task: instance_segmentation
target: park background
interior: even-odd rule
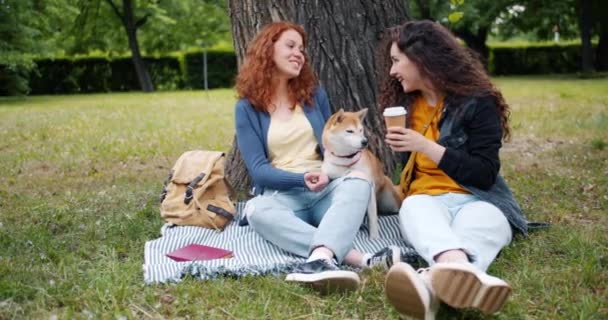
[[[530,220],[550,222],[551,227],[515,241],[489,270],[510,282],[516,290],[504,310],[492,318],[509,319],[604,319],[608,317],[608,155],[607,2],[598,0],[488,0],[372,1],[352,3],[345,1],[283,1],[167,0],[0,0],[0,127],[0,319],[143,318],[243,318],[296,319],[355,318],[382,319],[399,317],[383,296],[383,272],[376,270],[363,273],[363,288],[353,294],[322,297],[309,290],[284,283],[280,276],[229,278],[203,282],[188,278],[179,284],[143,285],[143,242],[159,237],[161,223],[157,200],[164,178],[180,153],[192,149],[211,149],[234,153],[233,107],[236,99],[232,86],[246,40],[265,20],[288,16],[300,4],[308,17],[321,16],[332,10],[336,29],[347,29],[353,25],[338,19],[369,3],[369,9],[385,13],[390,21],[427,18],[443,23],[481,56],[512,109],[513,138],[502,147],[502,172]],[[318,70],[334,104],[353,107],[328,80]],[[439,318],[476,319],[484,315],[444,308]],[[372,132],[379,136],[383,126],[375,126],[372,118]],[[242,19],[255,11],[261,18]],[[346,53],[345,60],[362,61]],[[364,95],[374,98],[373,88]],[[296,13],[294,20],[306,19]],[[377,154],[387,152],[376,146]]]

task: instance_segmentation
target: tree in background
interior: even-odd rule
[[[591,41],[593,36],[596,35],[600,38],[597,49],[595,53],[595,63],[599,70],[608,70],[608,3],[604,0],[577,0],[577,6],[579,17],[579,26],[582,44],[582,58],[581,65],[583,73],[589,73],[594,71],[594,55]]]
[[[161,1],[143,0],[135,0],[135,12],[138,17],[147,17],[146,22],[138,28],[138,42],[143,52],[150,53],[165,53],[200,46],[203,42],[209,45],[231,42],[230,25],[226,0],[165,0]],[[69,33],[66,48],[68,54],[87,53],[94,51],[107,52],[111,54],[122,54],[126,52],[128,47],[127,37],[121,32],[116,31],[123,28],[112,7],[105,4],[105,0],[88,0],[79,12],[80,17],[75,29]]]
[[[0,0],[0,95],[27,94],[29,90],[27,79],[28,75],[35,67],[33,60],[33,55],[42,54],[51,50],[56,44],[56,37],[50,36],[45,39],[45,35],[51,35],[57,30],[54,22],[58,21],[63,13],[63,9],[71,9],[60,0],[37,1],[31,0]]]
[[[484,64],[487,64],[489,52],[486,42],[492,26],[501,13],[505,11],[511,6],[522,1],[509,0],[427,0],[409,1],[412,16],[418,19],[426,19],[436,21],[444,25],[465,42],[468,47],[478,53]]]
[[[85,32],[82,41],[76,41],[75,49],[81,50],[88,47],[84,43],[98,44],[100,50],[107,51],[114,44],[121,42],[115,38],[116,27],[107,21],[108,11],[101,8],[101,2],[107,4],[113,14],[117,18],[125,32],[128,44],[141,88],[146,92],[155,90],[141,53],[142,46],[150,51],[165,52],[203,44],[211,45],[225,37],[228,33],[229,24],[226,12],[226,0],[171,0],[167,1],[153,0],[121,0],[121,4],[112,0],[80,0],[80,14],[76,25],[90,32]],[[104,43],[97,39],[110,39],[111,41]],[[86,26],[87,22],[91,25],[87,30]],[[140,35],[140,31],[145,30],[145,34]]]
[[[555,32],[559,33],[559,39],[574,39],[579,37],[578,22],[578,17],[576,5],[576,0],[527,0],[515,5],[500,14],[494,26],[494,34],[498,39],[505,40],[516,37],[519,38],[525,38],[531,41],[539,41],[555,39]]]
[[[579,0],[579,25],[581,37],[582,46],[581,59],[581,68],[583,73],[590,73],[594,70],[593,65],[593,59],[591,39],[592,27],[593,22],[592,5],[592,0]]]
[[[599,40],[596,52],[596,65],[599,70],[608,70],[608,1],[595,1],[594,4],[595,6],[593,11],[596,16],[595,17],[597,31],[599,34]]]
[[[142,46],[148,52],[168,52],[187,49],[201,45],[210,46],[220,43],[231,45],[230,21],[228,15],[227,0],[222,0],[165,0],[158,5],[164,10],[163,15],[156,14],[142,32],[141,41]]]
[[[150,0],[151,1],[121,0],[120,4],[112,0],[98,0],[94,1],[86,0],[81,0],[80,5],[81,13],[78,17],[78,21],[77,26],[83,27],[92,20],[96,23],[99,16],[101,2],[107,4],[124,29],[126,34],[132,59],[141,89],[145,92],[149,92],[154,91],[154,86],[142,56],[138,39],[138,29],[144,25],[153,14],[158,5],[158,1]]]
[[[531,36],[531,40],[545,40],[554,38],[554,32],[559,32],[560,38],[571,39],[580,38],[582,43],[581,62],[581,71],[590,73],[593,69],[594,54],[592,49],[591,40],[594,35],[599,36],[599,43],[595,55],[596,65],[599,70],[606,70],[608,66],[608,22],[608,2],[600,0],[527,0],[519,2],[522,9],[515,14],[504,13],[499,17],[498,34],[501,39],[506,39],[524,33]]]
[[[0,0],[0,95],[26,94],[29,90],[28,83],[29,74],[36,71],[34,58],[41,57],[82,54],[86,55],[96,51],[106,55],[122,55],[131,53],[144,90],[151,90],[153,87],[141,58],[142,53],[165,53],[204,45],[211,46],[217,43],[230,43],[230,22],[228,17],[226,0],[44,0]]]
[[[471,48],[487,61],[489,51],[486,42],[491,33],[503,40],[518,36],[531,36],[531,41],[553,39],[555,32],[559,32],[561,37],[570,38],[580,37],[582,44],[582,50],[581,71],[586,72],[593,71],[593,54],[591,40],[594,34],[599,36],[599,42],[595,57],[596,63],[600,70],[605,70],[608,66],[608,22],[608,1],[602,0],[452,0],[448,1],[442,0],[417,0],[409,2],[412,16],[418,19],[427,19],[437,21],[447,26]],[[451,22],[450,11],[453,15],[457,9],[462,18]]]
[[[239,64],[242,63],[247,44],[261,27],[272,21],[289,20],[303,25],[308,34],[308,53],[313,67],[317,72],[321,83],[327,91],[334,109],[343,107],[347,110],[358,110],[365,107],[375,108],[377,89],[375,70],[375,52],[376,46],[386,27],[400,24],[408,20],[405,2],[401,0],[384,0],[352,1],[346,0],[324,1],[306,1],[288,0],[280,1],[262,0],[258,1],[230,0],[229,5],[234,45]],[[369,112],[365,122],[372,151],[382,159],[388,172],[392,172],[395,163],[393,154],[382,141],[384,127],[380,115],[376,112]],[[236,142],[233,142],[227,166],[227,174],[232,185],[239,191],[247,190],[250,182],[243,162],[240,156]]]

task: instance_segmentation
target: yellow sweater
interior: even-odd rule
[[[414,179],[411,184],[407,195],[421,194],[436,195],[450,192],[457,193],[469,193],[454,181],[442,170],[438,168],[437,164],[425,155],[421,153],[416,153],[415,164]],[[420,96],[414,102],[411,124],[412,129],[422,133],[426,124],[429,123],[430,118],[435,114],[425,135],[426,138],[436,142],[440,135],[438,124],[441,113],[440,111],[435,113],[435,108],[443,108],[443,101],[439,102],[436,107],[430,106],[424,97]]]

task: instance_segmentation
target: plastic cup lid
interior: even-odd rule
[[[389,117],[405,115],[407,114],[407,112],[405,108],[401,106],[395,106],[397,107],[393,107],[385,108],[385,109],[383,113],[384,116],[389,116]]]

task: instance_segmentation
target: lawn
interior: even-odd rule
[[[142,268],[144,241],[158,237],[161,224],[157,203],[162,182],[176,158],[187,149],[229,150],[234,133],[233,116],[234,94],[233,90],[216,90],[209,92],[176,92],[0,98],[0,319],[26,318],[47,319],[97,318],[110,319],[150,318],[325,319],[397,319],[398,315],[386,301],[383,291],[383,273],[376,269],[362,273],[363,285],[359,291],[343,295],[320,296],[311,290],[286,283],[278,276],[225,279],[204,282],[188,279],[178,284],[144,285]],[[502,172],[530,220],[551,222],[549,229],[531,233],[528,238],[519,238],[501,254],[489,271],[504,278],[514,287],[514,295],[496,319],[607,319],[608,312],[608,79],[579,80],[568,77],[510,77],[495,79],[512,108],[513,139],[502,149]],[[439,318],[474,319],[485,317],[472,311],[459,312],[443,307]]]

